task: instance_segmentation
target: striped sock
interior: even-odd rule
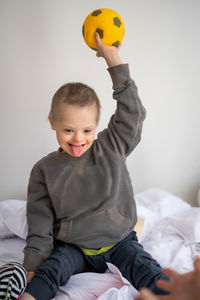
[[[22,295],[25,289],[27,282],[27,274],[25,270],[21,264],[17,263],[9,263],[0,268],[0,300],[16,300],[18,299],[20,295]]]

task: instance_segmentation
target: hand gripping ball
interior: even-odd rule
[[[116,46],[116,48],[123,39],[125,32],[125,28],[123,20],[119,14],[113,10],[111,9],[106,8],[102,8],[92,11],[86,18],[83,24],[82,31],[83,37],[86,44],[91,48],[95,50],[97,50],[96,41],[95,42],[94,32],[98,32],[102,41],[106,44],[110,46]]]

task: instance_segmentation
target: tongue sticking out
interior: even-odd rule
[[[85,146],[83,145],[77,145],[79,146],[75,145],[71,145],[71,148],[74,156],[77,157],[81,156],[83,147]]]

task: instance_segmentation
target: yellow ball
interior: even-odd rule
[[[104,8],[100,8],[102,9],[97,9],[90,13],[86,18],[83,24],[82,31],[83,37],[86,44],[91,48],[95,50],[97,50],[96,42],[94,36],[94,32],[98,32],[102,41],[106,44],[110,46],[118,46],[122,41],[124,37],[125,32],[125,28],[123,20],[119,14],[113,10],[112,9]]]

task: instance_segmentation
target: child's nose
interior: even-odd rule
[[[79,143],[77,142],[81,142],[82,138],[82,134],[78,132],[76,134],[75,132],[74,138],[74,142]]]

